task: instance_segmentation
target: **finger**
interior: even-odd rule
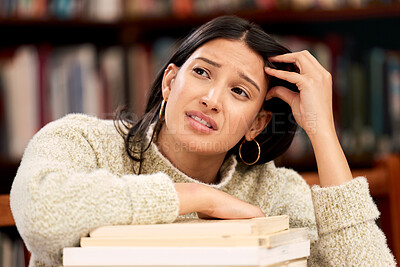
[[[298,97],[298,93],[292,91],[284,87],[280,86],[276,86],[276,87],[271,88],[268,92],[266,96],[266,100],[273,99],[271,98],[277,97],[281,99],[285,102],[290,106],[292,107],[292,103],[293,103],[296,97]]]
[[[299,69],[301,74],[305,71],[308,71],[315,68],[326,71],[318,61],[309,51],[305,50],[297,52],[296,52],[279,55],[272,57],[267,58],[272,62],[291,63],[295,64]]]
[[[304,79],[301,74],[294,72],[287,71],[274,69],[267,67],[265,67],[265,71],[268,75],[273,76],[280,79],[284,80],[297,85],[300,84],[303,79]]]
[[[197,213],[198,217],[201,219],[210,219],[215,217],[212,217],[204,213],[198,212]]]
[[[314,56],[307,50],[303,50],[301,51],[288,53],[274,56],[267,58],[272,62],[293,63],[297,62],[299,58],[307,59],[312,61],[312,59],[315,59],[316,60]]]
[[[299,52],[296,52],[279,55],[272,57],[267,58],[272,62],[289,63],[295,64],[298,68],[300,71],[302,74],[304,69],[305,70],[312,68],[313,66],[312,62],[308,59],[308,57],[307,52],[309,55],[309,51],[303,51]]]

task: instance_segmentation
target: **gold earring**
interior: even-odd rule
[[[257,163],[260,158],[261,150],[259,143],[254,139],[251,141],[254,141],[256,144],[258,148],[258,153],[257,158],[254,162],[250,163],[248,163],[245,161],[244,160],[241,153],[242,146],[246,141],[246,139],[244,139],[239,148],[239,156],[243,163],[250,166],[251,165],[255,164],[256,163]]]
[[[163,101],[162,101],[159,113],[159,121],[162,122],[163,122],[162,118],[162,114],[163,114],[166,102],[164,98]]]

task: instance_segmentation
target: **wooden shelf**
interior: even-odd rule
[[[140,25],[143,27],[175,27],[184,25],[186,27],[190,27],[194,25],[198,25],[208,21],[217,16],[231,14],[239,16],[262,24],[267,23],[275,23],[322,22],[356,21],[361,20],[368,20],[373,19],[375,20],[393,18],[400,18],[400,4],[393,4],[389,5],[377,5],[364,8],[346,8],[330,10],[317,9],[301,10],[285,9],[263,10],[248,10],[232,12],[231,13],[223,12],[212,13],[208,15],[198,15],[194,14],[189,17],[179,17],[171,15],[160,17],[143,17],[125,18],[121,20],[120,24],[136,25]]]
[[[166,14],[162,16],[123,17],[114,21],[90,20],[82,18],[60,19],[52,17],[38,18],[21,18],[17,17],[5,18],[0,18],[0,25],[5,26],[33,26],[50,27],[54,26],[67,27],[87,26],[94,27],[114,27],[118,28],[123,25],[150,26],[158,27],[173,26],[180,26],[184,21],[186,28],[196,24],[201,24],[217,16],[231,14],[237,15],[261,23],[277,22],[282,23],[292,23],[308,21],[309,22],[315,22],[330,21],[334,22],[341,21],[353,21],[369,19],[375,19],[400,18],[400,3],[394,3],[392,4],[377,4],[362,8],[356,8],[346,7],[332,10],[315,8],[315,9],[300,10],[283,8],[279,9],[264,10],[260,9],[256,10],[252,9],[229,12],[220,11],[202,15],[197,14],[193,14],[189,16],[179,16],[172,14]]]
[[[10,205],[10,200],[9,195],[3,194],[5,195],[0,195],[0,227],[8,226],[12,226],[16,224],[15,223],[11,212]]]
[[[357,33],[366,28],[376,28],[376,24],[385,23],[384,27],[378,28],[381,30],[386,27],[385,32],[392,32],[397,30],[397,26],[400,22],[400,3],[386,5],[377,5],[364,8],[344,8],[336,10],[323,10],[319,9],[303,10],[280,9],[272,10],[244,10],[229,13],[223,12],[212,13],[208,15],[195,15],[181,17],[170,14],[163,16],[125,17],[112,22],[80,19],[67,19],[45,18],[39,19],[31,18],[0,18],[0,34],[8,37],[4,42],[14,45],[21,42],[34,43],[46,42],[55,43],[88,42],[101,43],[111,39],[110,43],[116,42],[127,44],[140,40],[150,40],[162,36],[166,32],[178,36],[188,33],[192,28],[202,24],[219,15],[233,14],[250,20],[262,25],[273,25],[271,33],[284,34],[306,34],[310,31],[314,33],[321,34],[333,31],[349,31]],[[368,23],[372,26],[365,27],[364,23]]]
[[[94,20],[80,19],[69,19],[61,20],[63,19],[45,18],[0,18],[0,26],[29,27],[41,27],[45,28],[54,27],[96,27],[111,27],[115,28],[119,26],[119,21],[109,22],[98,21]]]

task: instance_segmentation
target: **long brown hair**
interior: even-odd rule
[[[295,71],[293,64],[282,64],[276,63],[272,64],[268,59],[269,57],[291,52],[290,50],[280,44],[262,30],[260,26],[238,17],[234,16],[220,16],[204,24],[185,38],[158,74],[152,86],[146,109],[144,115],[137,120],[134,119],[131,113],[125,108],[118,110],[115,119],[117,129],[123,135],[125,142],[125,149],[132,160],[140,162],[140,166],[138,172],[140,175],[143,158],[143,154],[149,147],[151,143],[158,134],[161,128],[161,123],[159,120],[159,115],[161,104],[163,99],[161,89],[164,71],[171,62],[180,68],[192,54],[196,50],[205,43],[214,39],[221,38],[232,40],[240,40],[244,42],[264,59],[266,65],[273,68],[290,70]],[[271,121],[261,134],[259,134],[256,138],[261,148],[261,155],[259,161],[255,164],[262,164],[274,159],[287,150],[293,139],[297,126],[292,113],[290,106],[280,99],[274,98],[264,102],[263,108],[268,111],[272,111],[273,117]],[[269,88],[277,85],[281,85],[286,87],[293,91],[299,92],[296,86],[274,77],[269,77]],[[254,157],[258,152],[258,148],[243,148],[240,153],[248,162],[252,162]],[[146,135],[152,122],[156,124],[150,140],[146,144]],[[239,143],[228,152],[227,156],[233,154],[238,155],[238,148],[243,139],[238,142]]]

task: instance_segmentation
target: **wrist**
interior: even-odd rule
[[[318,123],[315,127],[311,129],[306,132],[313,146],[318,144],[321,143],[331,142],[338,139],[335,127],[333,123]]]
[[[200,212],[205,213],[212,209],[212,203],[211,196],[213,195],[208,192],[212,189],[202,184],[192,183],[175,183],[175,188],[178,196],[179,202],[179,215],[181,215],[193,212]]]
[[[309,136],[315,155],[318,168],[319,179],[321,187],[340,185],[347,182],[352,179],[352,175],[345,156],[341,146],[335,130],[331,128],[323,128],[319,130],[319,133]]]

